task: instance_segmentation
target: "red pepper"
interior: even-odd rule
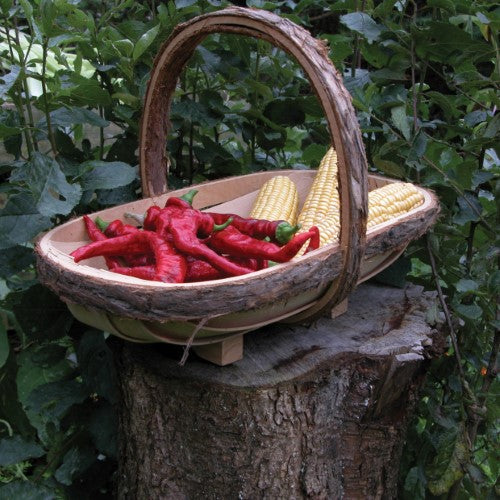
[[[267,237],[281,244],[287,243],[301,227],[300,224],[293,226],[286,221],[270,221],[262,219],[257,219],[245,218],[235,214],[224,214],[207,212],[214,220],[218,224],[222,224],[232,217],[232,225],[243,233],[258,239],[263,239]]]
[[[306,253],[319,247],[319,231],[315,225],[306,232],[297,235],[288,243],[281,247],[274,243],[256,239],[243,233],[231,225],[222,231],[218,232],[212,234],[207,242],[210,247],[220,253],[238,256],[242,255],[251,258],[264,259],[282,263],[291,260],[299,251],[306,242],[310,240]]]
[[[153,251],[155,258],[155,266],[156,274],[154,279],[158,281],[169,282],[183,282],[186,272],[186,259],[181,255],[165,240],[155,233],[150,231],[139,231],[101,241],[96,241],[78,249],[71,253],[74,258],[75,262],[99,255],[106,256],[115,256],[137,254],[144,254]]]
[[[185,282],[193,282],[213,280],[222,278],[226,276],[221,271],[217,269],[207,262],[203,260],[193,257],[189,256],[186,258],[187,262],[187,270],[185,280]]]
[[[157,273],[154,265],[143,265],[145,266],[127,267],[119,267],[112,269],[112,271],[121,274],[136,277],[141,279],[150,280],[155,280]]]
[[[168,231],[172,236],[172,240],[175,248],[184,253],[208,262],[215,268],[228,275],[242,275],[254,271],[251,269],[232,262],[223,256],[218,254],[204,244],[198,237],[206,237],[213,233],[214,225],[213,219],[209,215],[193,209],[184,209],[171,216],[168,225]]]
[[[125,224],[120,220],[118,219],[108,223],[97,216],[96,221],[97,225],[103,230],[105,235],[110,238],[140,231],[136,226]],[[128,266],[134,267],[154,264],[154,256],[152,252],[141,255],[124,255],[123,258]]]
[[[102,241],[108,239],[104,233],[103,233],[92,219],[86,215],[84,215],[83,218],[89,238],[93,241]],[[105,261],[108,268],[111,269],[121,266],[120,258],[115,257],[105,257]]]
[[[194,282],[212,280],[225,278],[231,276],[217,269],[207,262],[194,257],[188,256],[187,259],[187,271],[185,281],[188,282]],[[256,259],[252,259],[232,257],[227,257],[230,261],[256,271],[267,267],[267,261],[263,261]]]

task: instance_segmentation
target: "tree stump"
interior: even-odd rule
[[[272,325],[246,335],[243,359],[229,366],[219,367],[201,360],[192,351],[185,366],[179,366],[183,348],[166,345],[138,345],[116,341],[114,347],[121,391],[118,499],[289,499],[312,498],[339,499],[396,498],[399,462],[407,424],[412,413],[425,372],[426,360],[442,350],[443,336],[426,322],[427,311],[435,305],[436,297],[415,286],[399,289],[364,283],[350,296],[348,312],[335,319],[324,316],[308,326]]]

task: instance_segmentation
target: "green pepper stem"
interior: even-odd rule
[[[293,226],[287,222],[283,222],[277,226],[275,233],[275,237],[277,241],[281,244],[285,244],[289,242],[301,227],[301,223]]]
[[[107,222],[102,219],[99,216],[95,218],[95,223],[99,229],[103,232],[106,230],[109,225],[109,222]]]
[[[222,230],[229,226],[233,221],[233,218],[231,217],[227,219],[227,221],[222,224],[214,224],[213,228],[213,232],[221,231]]]
[[[185,201],[191,205],[192,205],[194,196],[198,193],[198,190],[194,189],[193,189],[181,196],[179,198]]]

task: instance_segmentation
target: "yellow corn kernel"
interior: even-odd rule
[[[311,226],[316,225],[323,220],[326,214],[339,211],[339,200],[337,174],[338,170],[337,163],[337,155],[332,146],[327,152],[321,161],[317,172],[298,218],[297,222],[302,226],[301,231],[307,231]]]
[[[288,222],[292,225],[296,224],[298,209],[298,192],[295,184],[290,178],[280,175],[272,178],[265,183],[261,188],[255,201],[250,214],[250,218],[263,219],[272,221],[279,220],[283,220]]]
[[[331,212],[325,215],[322,220],[314,224],[318,227],[320,236],[320,247],[328,244],[337,241],[339,237],[340,223],[339,211]]]
[[[369,192],[368,203],[368,218],[367,229],[408,212],[414,208],[422,204],[424,200],[423,194],[411,183],[393,182]]]

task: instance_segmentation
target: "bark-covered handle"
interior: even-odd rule
[[[340,205],[341,214],[340,245],[344,262],[343,271],[336,281],[334,297],[337,302],[347,295],[355,286],[365,245],[367,208],[367,168],[361,134],[350,96],[343,84],[342,79],[329,59],[327,47],[320,41],[312,37],[309,32],[290,21],[265,10],[232,7],[197,17],[176,27],[157,55],[151,74],[145,98],[140,137],[140,164],[143,192],[144,197],[160,195],[167,191],[166,172],[168,161],[165,148],[169,124],[168,118],[170,105],[177,81],[184,67],[196,48],[208,34],[221,32],[238,34],[264,39],[295,57],[307,76],[324,110],[333,144],[338,154]]]

